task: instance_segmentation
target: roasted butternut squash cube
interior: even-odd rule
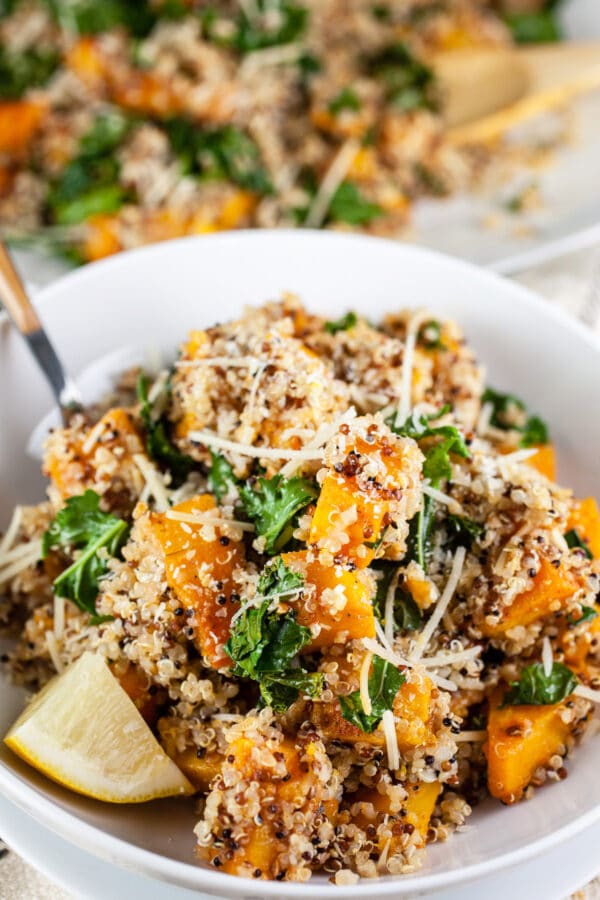
[[[207,493],[182,502],[166,513],[150,513],[151,523],[164,554],[167,582],[185,610],[191,609],[195,612],[192,620],[182,616],[186,626],[194,628],[194,641],[207,662],[216,669],[230,665],[231,661],[225,652],[224,645],[229,638],[231,617],[238,608],[238,601],[233,602],[231,596],[235,586],[233,574],[235,569],[244,565],[244,548],[242,543],[224,535],[223,528],[213,524],[201,515],[215,509],[215,499]],[[198,515],[198,524],[188,521],[193,515]],[[220,537],[227,537],[226,546],[221,542]]]
[[[600,559],[600,513],[596,501],[593,497],[589,497],[582,500],[576,501],[571,512],[568,524],[568,529],[575,529],[582,541],[586,543],[595,559]]]
[[[537,452],[526,460],[527,465],[535,469],[550,480],[555,482],[556,476],[556,455],[554,447],[551,444],[537,445]]]
[[[561,751],[571,727],[562,720],[561,713],[566,709],[565,702],[553,705],[501,707],[504,692],[500,690],[492,695],[487,726],[487,739],[484,749],[488,764],[488,785],[491,795],[510,805],[521,799],[536,770],[547,765],[551,757]]]
[[[150,693],[150,680],[143,670],[131,663],[122,671],[117,671],[111,667],[121,686],[136,706],[147,723],[153,725],[156,719],[159,704],[164,698],[158,693]]]
[[[228,789],[237,795],[247,784],[258,785],[252,796],[258,814],[238,826],[228,827],[226,835],[219,819],[216,828],[216,843],[204,852],[213,864],[227,873],[255,878],[272,879],[289,866],[289,838],[288,831],[294,816],[301,815],[307,834],[316,833],[323,823],[336,821],[338,803],[335,789],[318,778],[317,773],[327,759],[321,743],[312,741],[301,747],[289,738],[284,738],[273,751],[258,747],[249,737],[241,736],[230,744],[223,772],[226,782],[234,786]]]
[[[533,587],[519,595],[515,598],[510,606],[505,609],[499,622],[493,625],[484,624],[482,630],[486,636],[497,636],[505,633],[516,626],[526,626],[548,615],[561,609],[565,601],[574,594],[578,587],[570,574],[565,572],[562,567],[556,568],[545,558],[541,558],[540,567],[534,581]]]
[[[10,157],[20,157],[26,154],[33,137],[41,123],[45,113],[45,107],[41,102],[30,100],[19,100],[15,101],[0,102],[0,154]]]
[[[440,782],[421,782],[403,785],[408,795],[401,808],[406,814],[399,817],[399,810],[393,810],[389,794],[379,792],[376,788],[359,790],[351,799],[361,805],[357,813],[352,817],[352,821],[361,828],[379,824],[386,816],[393,820],[397,818],[403,823],[410,823],[420,835],[420,844],[425,845],[430,821],[441,789]],[[393,855],[400,843],[401,835],[395,836],[392,828],[392,838],[387,855]],[[379,840],[379,853],[383,852],[384,848],[388,841],[388,837],[382,836]]]
[[[326,647],[332,644],[375,635],[375,621],[372,601],[374,582],[366,573],[349,570],[340,565],[324,567],[319,561],[318,554],[308,551],[299,551],[282,555],[283,562],[294,571],[305,575],[306,597],[298,601],[290,601],[289,605],[296,610],[298,623],[308,627],[319,626],[319,630],[304,650],[309,652]],[[314,596],[309,595],[313,585],[315,589]]]
[[[135,454],[144,454],[144,448],[131,414],[124,408],[115,408],[108,411],[95,425],[88,427],[80,424],[53,432],[47,440],[43,471],[52,480],[51,492],[62,500],[82,493],[89,488],[102,495],[111,494],[111,509],[128,512],[136,501],[143,487],[143,478],[134,460]]]

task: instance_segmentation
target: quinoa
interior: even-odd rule
[[[600,515],[593,499],[579,499],[554,480],[554,455],[545,424],[516,398],[486,390],[481,369],[458,325],[422,310],[401,310],[378,326],[352,314],[329,323],[289,296],[245,312],[238,320],[190,333],[171,372],[158,374],[142,407],[131,392],[135,373],[124,373],[110,401],[87,411],[49,436],[44,461],[49,499],[34,507],[18,507],[0,544],[1,624],[14,639],[4,663],[13,679],[34,692],[88,650],[102,656],[170,756],[195,786],[197,807],[196,852],[203,864],[248,878],[305,881],[319,871],[336,883],[417,871],[434,841],[461,840],[473,808],[489,794],[507,804],[530,799],[538,788],[567,777],[567,764],[581,736],[594,733],[592,707],[600,698],[596,599],[600,586]],[[68,574],[89,565],[89,549],[72,519],[85,497],[96,528],[107,526],[121,541],[97,545],[87,575],[96,587],[92,603]]]
[[[548,154],[548,146],[511,141],[461,146],[453,140],[444,120],[444,99],[434,76],[436,54],[468,47],[503,49],[513,40],[494,4],[469,0],[394,0],[380,5],[367,0],[297,0],[247,3],[194,1],[184,3],[138,2],[135,11],[117,1],[100,15],[88,9],[49,8],[39,0],[19,0],[0,19],[0,42],[6,73],[0,92],[4,139],[0,142],[0,227],[4,236],[37,243],[81,262],[154,241],[233,228],[310,226],[397,236],[406,234],[414,202],[425,195],[440,196],[506,179],[518,164]]]

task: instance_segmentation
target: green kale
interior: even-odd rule
[[[9,52],[6,48],[0,45],[0,99],[15,100],[21,98],[28,89],[44,85],[56,69],[60,61],[60,57],[58,53],[52,50],[39,50],[35,49],[23,50],[16,53]]]
[[[235,622],[225,649],[234,664],[233,675],[252,679],[258,683],[263,702],[279,712],[285,711],[301,692],[315,698],[323,691],[323,675],[319,673],[309,673],[298,665],[297,655],[311,640],[310,629],[297,623],[295,611],[280,613],[273,606],[277,599],[298,591],[303,586],[304,578],[293,572],[279,558],[264,569],[258,584],[258,595],[263,598],[259,606],[245,607]]]
[[[592,607],[581,605],[582,613],[580,617],[574,620],[570,615],[567,618],[567,623],[573,627],[577,626],[594,619],[598,615],[597,610]]]
[[[433,70],[416,58],[404,44],[395,42],[367,60],[367,72],[381,81],[385,88],[388,102],[400,110],[408,112],[420,109],[436,110],[438,107]]]
[[[239,482],[233,472],[232,466],[223,455],[210,450],[211,464],[208,475],[208,480],[212,490],[220,504],[225,495],[229,492],[230,488]]]
[[[429,350],[442,350],[446,348],[442,340],[442,328],[440,322],[436,320],[430,320],[422,325],[418,332],[417,338],[417,342]]]
[[[524,403],[519,398],[512,394],[503,394],[487,387],[482,397],[482,404],[490,404],[492,408],[492,414],[490,418],[490,424],[496,428],[503,430],[515,430],[521,433],[520,447],[526,448],[536,445],[543,445],[549,442],[548,430],[546,424],[537,416],[533,415],[529,416]],[[524,417],[526,422],[520,424]]]
[[[559,41],[562,37],[560,27],[555,12],[551,7],[535,12],[518,12],[507,14],[505,20],[516,43],[522,44],[535,43],[546,43]]]
[[[75,225],[94,215],[116,212],[128,198],[127,192],[118,184],[119,166],[115,153],[131,129],[131,122],[115,110],[98,116],[89,132],[81,138],[78,155],[68,163],[58,179],[52,185],[48,194],[47,202],[54,221],[62,225]]]
[[[333,196],[329,205],[328,220],[347,223],[353,225],[365,225],[384,214],[382,208],[378,205],[367,200],[353,183],[344,181],[339,186]]]
[[[550,675],[545,675],[544,666],[540,663],[534,663],[524,668],[518,681],[511,682],[510,690],[505,693],[502,706],[523,705],[552,705],[560,702],[573,692],[578,683],[577,678],[571,670],[561,663],[554,662]]]
[[[448,514],[445,519],[445,523],[448,534],[447,548],[453,551],[460,546],[470,549],[474,541],[482,535],[485,531],[484,526],[465,516],[461,516],[452,514]]]
[[[67,551],[78,550],[79,554],[76,560],[55,579],[53,587],[57,595],[71,599],[83,611],[95,615],[95,603],[98,592],[99,580],[106,574],[108,558],[117,556],[129,533],[128,523],[99,509],[100,497],[95,491],[87,490],[84,494],[67,499],[65,507],[58,512],[42,539],[42,558],[46,557],[52,548],[57,547]]]
[[[213,43],[228,47],[237,52],[243,54],[266,48],[290,43],[299,39],[305,30],[308,18],[308,11],[303,5],[285,0],[256,0],[257,16],[247,16],[245,9],[241,9],[236,17],[231,20],[231,31],[226,33],[222,30],[215,27],[217,21],[221,21],[214,8],[210,7],[203,12],[202,21],[205,34]],[[270,11],[277,14],[269,16],[263,15]]]
[[[394,593],[393,613],[394,621],[394,634],[398,631],[417,631],[422,625],[422,616],[419,608],[408,591],[403,589],[402,585],[398,584]],[[374,610],[380,623],[385,627],[385,610],[388,593],[397,568],[396,564],[381,560],[377,560],[372,566],[378,573],[376,592],[374,600]]]
[[[241,486],[239,492],[244,510],[249,519],[255,524],[257,534],[266,538],[265,547],[267,553],[272,554],[278,553],[292,537],[294,517],[316,497],[318,491],[311,483],[301,477],[294,477],[289,480],[277,475],[270,479],[258,478],[254,487],[247,484]]]
[[[358,111],[362,105],[355,91],[351,88],[346,87],[342,89],[328,105],[328,109],[332,115],[336,116],[341,112],[346,109],[354,111]]]
[[[392,709],[395,698],[399,689],[406,680],[404,675],[393,665],[377,656],[373,656],[372,671],[368,681],[368,691],[371,702],[371,714],[365,714],[359,690],[355,691],[348,695],[339,697],[343,717],[364,732],[369,733],[373,732],[380,722],[384,712]]]
[[[576,529],[570,529],[564,536],[568,547],[571,549],[576,548],[582,549],[589,560],[593,559],[593,555],[587,543],[581,539],[580,535]]]
[[[433,488],[438,488],[442,480],[451,478],[452,473],[450,455],[454,454],[464,458],[470,458],[469,450],[462,435],[455,426],[437,426],[432,424],[450,409],[447,405],[433,415],[411,415],[403,425],[397,425],[395,414],[387,418],[386,422],[393,432],[401,436],[411,437],[418,442],[427,440],[427,445],[422,447],[425,457],[423,468],[423,476]],[[407,560],[415,559],[426,572],[431,550],[431,544],[435,513],[434,503],[431,497],[424,495],[420,510],[410,523],[407,544]],[[430,446],[429,439],[440,439]]]
[[[169,435],[169,423],[165,416],[155,411],[157,407],[162,408],[163,404],[157,398],[153,407],[148,398],[148,380],[144,374],[139,375],[137,385],[137,394],[140,405],[140,413],[146,433],[146,448],[150,457],[158,463],[161,468],[168,470],[171,475],[171,483],[175,488],[184,482],[195,465],[195,461],[190,457],[180,452],[173,444]],[[167,383],[165,391],[170,391]]]
[[[227,125],[214,129],[203,129],[193,122],[182,118],[171,118],[164,126],[174,152],[178,156],[183,171],[187,174],[193,174],[205,180],[229,180],[243,188],[259,194],[269,194],[274,191],[268,175],[261,162],[258,148],[254,141],[240,129],[232,125]]]
[[[148,0],[98,0],[45,0],[52,14],[61,27],[78,34],[94,34],[120,27],[126,28],[133,36],[142,37],[149,33],[159,17]]]
[[[353,312],[348,312],[339,319],[325,322],[324,329],[329,334],[334,335],[341,331],[345,331],[355,327],[358,321],[357,315]]]

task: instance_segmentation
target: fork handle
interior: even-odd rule
[[[0,241],[0,297],[13,322],[24,337],[34,334],[42,329],[41,323],[34,308],[27,295],[24,287],[4,243]]]

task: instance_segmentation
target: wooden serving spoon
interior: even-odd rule
[[[4,243],[0,240],[0,298],[11,320],[24,339],[50,385],[58,403],[64,423],[68,423],[74,412],[81,408],[81,400],[78,388],[66,372],[30,300]]]
[[[437,76],[443,100],[443,110],[450,140],[458,144],[490,141],[518,123],[559,106],[579,95],[600,88],[600,41],[585,43],[563,43],[506,48],[471,48],[440,53],[433,58],[432,63]]]

